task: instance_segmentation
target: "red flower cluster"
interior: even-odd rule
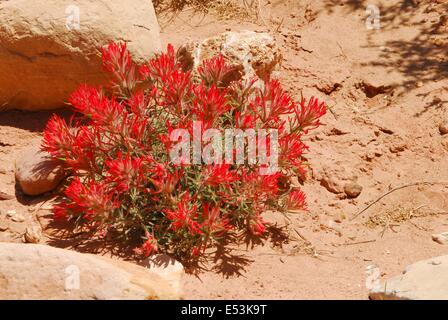
[[[295,103],[276,80],[269,80],[259,87],[256,80],[242,81],[238,70],[227,65],[221,55],[205,62],[195,71],[195,76],[182,70],[172,46],[143,66],[134,65],[125,44],[112,43],[103,50],[104,68],[114,76],[113,86],[105,90],[84,85],[71,95],[70,101],[78,116],[69,123],[55,115],[49,122],[44,133],[43,149],[62,162],[70,175],[61,202],[54,207],[55,217],[68,219],[91,231],[103,234],[111,230],[124,235],[139,234],[145,241],[135,252],[145,255],[160,251],[167,251],[182,256],[197,256],[219,239],[229,233],[246,232],[261,236],[267,228],[261,214],[267,210],[285,211],[305,208],[305,195],[299,190],[285,187],[293,176],[304,172],[304,152],[308,149],[302,140],[304,134],[320,125],[319,118],[326,113],[326,105],[313,98]],[[278,159],[280,171],[262,176],[259,171],[261,165],[257,163],[207,165],[173,164],[170,160],[170,133],[177,128],[191,129],[193,121],[201,121],[204,128],[233,129],[278,129],[279,152]]]

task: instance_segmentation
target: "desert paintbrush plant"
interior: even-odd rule
[[[305,197],[301,190],[285,187],[293,176],[305,172],[305,160],[303,155],[307,148],[301,139],[308,131],[319,126],[319,118],[325,114],[327,106],[313,98],[295,103],[276,80],[268,80],[261,86],[255,86],[255,80],[245,81],[234,77],[235,70],[227,65],[222,57],[218,56],[203,63],[194,75],[183,71],[172,46],[142,66],[135,66],[125,44],[110,43],[103,51],[103,63],[106,70],[114,76],[113,89],[108,91],[83,85],[69,99],[77,115],[67,122],[56,115],[49,121],[44,133],[43,149],[63,164],[69,175],[61,200],[53,209],[55,218],[72,220],[77,227],[96,237],[110,233],[122,236],[124,241],[136,236],[142,238],[142,244],[134,251],[146,256],[156,252],[170,252],[185,258],[203,255],[205,249],[226,235],[248,233],[259,237],[267,230],[261,214],[267,210],[285,211],[294,208],[305,209]],[[181,127],[191,131],[193,122],[201,121],[204,130],[208,128],[276,129],[278,133],[278,171],[260,175],[261,163],[254,161],[241,164],[192,164],[187,161],[175,164],[169,156],[174,144],[170,133]],[[241,147],[234,147],[234,152],[241,152]]]

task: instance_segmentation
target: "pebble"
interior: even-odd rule
[[[446,121],[445,121],[439,125],[439,130],[442,135],[447,134],[448,134],[448,120]]]
[[[344,185],[344,191],[349,198],[355,198],[359,196],[362,191],[363,187],[357,183],[353,182],[351,182]]]
[[[432,240],[442,245],[448,244],[448,232],[444,232],[444,233],[437,234],[433,234],[432,236]]]
[[[25,220],[24,216],[22,214],[18,213],[14,210],[8,210],[7,213],[7,217],[11,219],[12,221],[17,222],[24,222]]]
[[[24,235],[23,240],[26,243],[39,243],[42,237],[42,233],[41,228],[37,226],[32,226],[34,227],[27,227]]]
[[[393,153],[399,153],[404,151],[405,149],[406,151],[407,145],[405,144],[395,144],[397,145],[393,145],[389,147],[390,152]]]

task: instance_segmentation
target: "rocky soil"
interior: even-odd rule
[[[270,32],[274,37],[284,58],[279,77],[286,88],[296,97],[314,95],[326,101],[331,109],[323,121],[324,125],[310,138],[309,173],[302,186],[308,197],[309,212],[293,213],[285,217],[268,212],[267,219],[279,227],[261,243],[240,243],[230,252],[210,252],[210,262],[190,270],[185,283],[185,298],[197,299],[368,299],[368,289],[366,285],[367,271],[376,265],[383,280],[400,273],[408,265],[417,261],[448,254],[448,245],[434,236],[448,231],[448,34],[447,1],[401,0],[375,1],[380,10],[380,29],[369,30],[366,26],[368,1],[306,0],[261,0],[262,8],[225,5],[225,1],[198,1],[209,8],[206,14],[188,6],[176,12],[163,1],[156,2],[163,44],[183,45],[187,40],[201,40],[228,31],[248,30]],[[85,246],[58,238],[48,218],[52,194],[36,197],[25,196],[16,184],[14,170],[15,161],[40,135],[52,112],[26,112],[10,110],[0,113],[0,242],[35,242],[87,252],[126,257],[126,253],[112,246]],[[69,111],[57,111],[69,117]]]

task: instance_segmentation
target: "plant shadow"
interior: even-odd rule
[[[36,132],[40,133],[44,130],[49,119],[55,114],[56,114],[68,121],[73,114],[73,112],[69,108],[65,109],[61,109],[48,111],[33,111],[11,110],[0,111],[0,126],[8,127],[12,127],[24,130],[31,132]]]
[[[44,229],[45,234],[49,239],[47,242],[48,245],[64,249],[68,249],[83,253],[112,256],[116,256],[126,261],[137,262],[140,260],[133,251],[138,245],[138,241],[118,241],[112,237],[104,237],[93,236],[92,232],[82,231],[77,231],[71,222],[54,219],[52,217],[52,213],[48,213],[46,217],[40,217],[47,219],[48,223]]]
[[[380,29],[369,32],[367,39],[368,43],[367,48],[378,49],[375,39],[379,32],[389,31],[408,26],[416,35],[410,39],[387,40],[381,45],[385,49],[380,54],[378,59],[362,63],[363,66],[372,66],[382,68],[390,72],[398,72],[403,76],[402,87],[413,86],[418,82],[426,82],[443,80],[448,78],[448,61],[447,57],[448,47],[448,39],[446,35],[448,31],[448,19],[444,13],[448,12],[448,3],[437,2],[425,0],[402,0],[378,6],[380,17]],[[364,0],[354,1],[330,0],[323,6],[327,12],[332,13],[337,6],[343,6],[343,10],[348,14],[352,14],[357,11],[365,14],[365,20],[368,15],[365,11],[371,2]],[[419,14],[434,18],[438,16],[438,21],[432,21],[429,17],[417,22],[415,17]]]
[[[291,240],[286,226],[268,225],[265,233],[262,237],[245,235],[229,235],[218,241],[213,249],[208,249],[204,256],[198,259],[186,259],[182,257],[174,257],[182,263],[187,273],[195,276],[199,278],[201,274],[208,271],[212,271],[223,276],[225,278],[244,276],[247,268],[254,260],[249,257],[247,253],[249,249],[253,249],[257,246],[263,246],[268,242],[274,247],[280,247]],[[40,219],[45,219],[47,222],[43,228],[45,234],[48,239],[47,244],[55,247],[72,250],[83,253],[111,256],[115,256],[121,259],[139,264],[143,259],[134,253],[134,248],[138,247],[140,243],[136,240],[124,241],[120,241],[113,236],[104,238],[92,238],[92,234],[88,232],[82,232],[76,231],[73,223],[54,219],[52,217],[52,213],[49,212],[44,215],[40,215]],[[247,250],[240,250],[241,245],[245,246]],[[169,251],[166,254],[170,255]]]

